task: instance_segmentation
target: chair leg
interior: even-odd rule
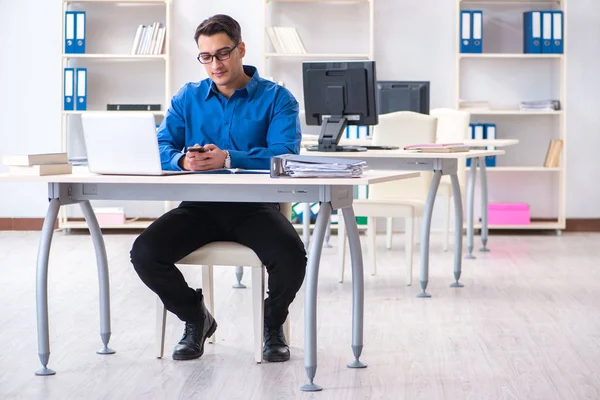
[[[265,268],[252,268],[252,291],[254,338],[254,350],[256,363],[262,363],[263,357],[264,325],[264,274]]]
[[[204,301],[207,308],[210,313],[215,317],[214,302],[214,289],[213,266],[211,265],[202,265],[202,292],[204,297]],[[216,332],[208,339],[209,343],[216,343]]]
[[[413,236],[415,245],[419,245],[421,244],[420,240],[421,236],[422,217],[415,217],[414,219],[413,217],[414,223],[414,234]]]
[[[412,284],[412,273],[413,251],[413,237],[414,233],[413,228],[413,218],[405,218],[405,241],[406,263],[406,285],[408,286]]]
[[[451,196],[447,196],[446,206],[444,224],[444,232],[443,247],[443,251],[448,251],[449,239],[450,226],[451,208]]]
[[[338,253],[340,266],[339,267],[339,282],[342,283],[344,279],[345,258],[346,244],[346,238],[347,238],[345,229],[342,216],[340,216],[338,223]],[[339,214],[341,214],[341,210],[339,210]]]
[[[286,342],[288,345],[289,346],[291,342],[291,326],[289,312],[288,315],[283,325],[283,330],[286,341]]]
[[[393,226],[393,218],[391,217],[387,217],[386,220],[386,249],[388,249],[388,250],[392,248],[392,244]]]
[[[370,261],[371,265],[371,274],[376,276],[376,223],[375,225],[376,220],[375,217],[368,217],[367,226],[368,247]]]
[[[160,298],[157,295],[156,308],[156,358],[162,358],[164,354],[165,337],[166,323],[166,309]]]

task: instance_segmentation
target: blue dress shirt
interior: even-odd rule
[[[197,82],[185,84],[172,99],[171,104],[157,132],[162,169],[167,170],[180,170],[179,161],[189,146],[213,144],[230,153],[232,168],[255,169],[269,169],[271,156],[289,153],[298,154],[300,149],[301,133],[298,102],[287,89],[260,77],[255,67],[244,65],[244,71],[251,79],[244,88],[237,89],[229,99],[220,94],[210,78]]]

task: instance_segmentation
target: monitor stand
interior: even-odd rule
[[[357,146],[342,146],[338,144],[345,129],[348,124],[347,118],[339,116],[332,116],[328,118],[325,118],[322,123],[320,135],[318,141],[318,145],[314,146],[308,146],[307,150],[311,151],[334,152],[352,152],[367,151],[367,147]]]

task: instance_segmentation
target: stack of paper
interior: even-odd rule
[[[271,177],[284,176],[302,178],[352,178],[361,177],[364,171],[367,167],[367,163],[362,160],[313,156],[295,155],[286,154],[272,158]]]
[[[539,101],[524,101],[520,103],[519,108],[520,111],[555,111],[560,110],[560,102],[557,100],[541,100]]]
[[[469,147],[463,143],[446,143],[432,144],[429,143],[425,144],[419,144],[411,145],[404,147],[404,150],[412,150],[425,153],[443,153],[464,152],[469,151]]]
[[[45,154],[33,154],[5,155],[2,159],[2,163],[9,166],[9,174],[14,175],[34,175],[38,176],[49,175],[68,174],[72,173],[72,166],[68,161],[67,153],[49,153]]]

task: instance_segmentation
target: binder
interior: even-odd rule
[[[541,53],[552,53],[552,17],[553,11],[542,11],[542,48]]]
[[[77,91],[76,99],[77,101],[77,110],[87,110],[87,68],[77,68],[76,70],[77,80],[76,78],[77,87],[76,85]]]
[[[485,139],[490,140],[496,139],[496,124],[486,123],[484,126],[484,133]],[[486,167],[496,167],[496,156],[486,156],[485,163]],[[486,150],[495,150],[495,146],[486,146]]]
[[[471,53],[471,11],[461,11],[460,16],[460,53]]]
[[[563,53],[563,37],[564,33],[563,20],[563,11],[553,11],[552,14],[553,19],[552,26],[552,42],[553,40],[552,49],[552,53],[561,54]]]
[[[85,54],[86,34],[86,12],[75,12],[75,49],[74,53],[81,54]]]
[[[63,87],[64,100],[63,109],[66,111],[74,111],[74,93],[75,79],[74,72],[75,74],[74,68],[64,68],[64,89]]]
[[[469,125],[468,132],[468,136],[466,136],[470,139],[474,139],[474,124],[470,123]],[[471,162],[471,158],[467,158],[466,161],[466,166],[469,167],[470,167]]]
[[[64,53],[75,53],[75,14],[77,13],[68,10],[65,14],[65,27],[64,38],[65,36],[64,45]]]
[[[531,11],[529,12],[523,12],[523,21],[524,33],[523,37],[524,41],[524,53],[541,53],[541,38],[542,30],[541,11]]]
[[[482,53],[483,31],[483,11],[472,11],[472,31],[471,38],[472,36],[471,47],[471,53]]]

